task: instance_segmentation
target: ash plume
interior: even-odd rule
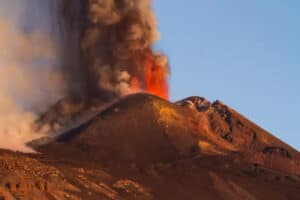
[[[64,71],[67,76],[68,83],[71,93],[76,96],[82,96],[88,99],[97,98],[111,98],[128,94],[137,90],[143,90],[155,93],[155,90],[164,89],[163,96],[167,98],[167,82],[169,70],[167,62],[159,63],[163,54],[155,54],[152,50],[152,46],[159,38],[159,34],[157,28],[157,23],[151,5],[151,0],[61,0],[59,7],[59,16],[63,39],[64,57]],[[154,72],[158,71],[163,72],[156,75],[149,75],[146,71]],[[152,92],[152,84],[159,84]],[[149,67],[149,57],[151,62]],[[147,66],[151,70],[145,69]],[[150,82],[146,80],[150,78]]]
[[[25,151],[31,151],[23,144],[43,135],[63,129],[74,122],[78,115],[84,116],[98,106],[97,101],[108,103],[113,101],[119,97],[133,93],[143,91],[163,97],[168,99],[168,79],[169,73],[168,60],[163,54],[154,52],[152,46],[159,38],[156,20],[151,5],[151,0],[2,0],[0,4],[0,91],[0,148]]]

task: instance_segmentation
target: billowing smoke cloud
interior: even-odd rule
[[[151,0],[1,0],[0,5],[0,148],[6,148],[15,150],[30,151],[23,143],[42,136],[50,131],[57,131],[63,129],[78,116],[93,110],[98,99],[102,102],[108,102],[121,96],[135,92],[144,91],[155,94],[164,98],[168,98],[168,79],[169,71],[167,58],[162,54],[153,52],[152,46],[159,38],[156,20],[151,5]]]
[[[2,0],[0,3],[1,10],[0,19],[0,148],[23,151],[31,151],[31,148],[26,147],[25,143],[33,139],[41,136],[42,130],[38,133],[34,128],[34,123],[40,113],[46,109],[60,98],[63,92],[63,79],[57,65],[59,64],[57,55],[58,51],[54,39],[50,37],[50,30],[45,30],[50,24],[49,18],[46,14],[49,8],[41,6],[35,12],[32,8],[39,5],[32,6],[29,2],[35,1],[17,0]]]
[[[111,98],[130,93],[133,88],[132,83],[141,90],[145,90],[167,98],[168,94],[167,86],[168,70],[168,62],[161,62],[162,54],[155,55],[152,50],[152,46],[159,38],[159,34],[157,30],[157,23],[151,5],[151,0],[61,0],[59,7],[60,19],[63,35],[64,47],[66,54],[64,57],[64,71],[68,74],[69,86],[74,89],[71,93],[90,98]]]

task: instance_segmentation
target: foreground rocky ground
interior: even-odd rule
[[[17,153],[0,150],[0,199],[87,199],[130,200],[205,199],[300,199],[300,154],[296,151],[219,101],[211,103],[202,98],[192,97],[173,104],[153,96],[144,94],[136,94],[128,97],[114,104],[98,114],[80,126],[62,135],[50,140],[35,142],[34,147],[40,154],[27,154]]]

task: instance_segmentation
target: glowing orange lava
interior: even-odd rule
[[[158,61],[156,56],[150,53],[145,56],[144,64],[143,68],[144,72],[142,80],[141,80],[137,77],[133,76],[131,80],[131,89],[133,92],[137,92],[144,91],[151,94],[158,96],[162,98],[167,99],[169,98],[168,77],[168,72],[166,71],[166,67],[161,65]]]
[[[145,90],[149,93],[156,95],[163,98],[168,99],[169,97],[168,80],[167,74],[164,68],[164,66],[161,66],[157,61],[154,55],[148,54],[145,59],[144,70],[145,86]]]

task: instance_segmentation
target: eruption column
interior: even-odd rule
[[[125,95],[137,91],[145,91],[160,96],[164,98],[168,98],[168,72],[169,72],[167,59],[163,55],[154,53],[151,46],[158,40],[159,36],[157,28],[157,23],[152,9],[150,0],[78,0],[74,1],[66,0],[61,0],[59,11],[64,39],[64,52],[68,52],[64,62],[64,70],[69,82],[70,93],[76,96],[82,96],[89,100],[95,98],[110,98]]]

